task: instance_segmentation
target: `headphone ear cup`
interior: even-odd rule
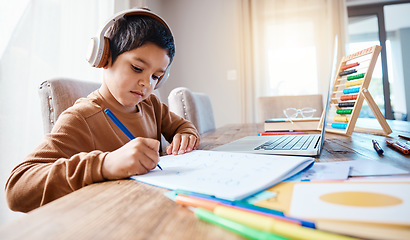
[[[157,89],[165,83],[168,78],[170,74],[169,71],[170,73],[170,66],[169,66],[163,75],[159,80],[156,85],[154,89]]]
[[[93,66],[98,50],[98,38],[94,37],[92,39],[91,37],[88,47],[88,51],[86,56],[86,60],[90,63],[89,64]]]
[[[97,63],[96,64],[96,68],[101,68],[107,65],[108,63],[108,59],[110,55],[110,50],[109,39],[105,37],[104,38],[104,48],[101,57],[100,61]]]

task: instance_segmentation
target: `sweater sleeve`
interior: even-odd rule
[[[83,117],[69,112],[61,114],[52,132],[46,135],[45,140],[17,166],[13,169],[5,187],[7,201],[10,208],[15,211],[27,212],[41,206],[87,185],[104,180],[101,173],[102,162],[106,154],[94,148],[94,142],[88,125]]]

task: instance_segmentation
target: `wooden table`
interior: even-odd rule
[[[243,239],[242,237],[222,228],[197,219],[191,211],[176,204],[163,195],[167,190],[152,186],[132,180],[119,180],[94,184],[90,185],[37,209],[18,219],[0,227],[0,239],[157,239]],[[324,149],[320,157],[314,160],[319,161],[340,161],[358,159],[369,159],[386,163],[410,171],[410,155],[403,155],[385,145],[385,139],[393,138],[397,139],[398,134],[410,135],[410,122],[388,121],[394,132],[388,137],[355,132],[352,136],[348,136],[333,134],[326,134]],[[225,126],[204,134],[201,141],[200,149],[208,150],[241,137],[255,134],[263,129],[263,124],[237,124]],[[384,156],[379,156],[373,148],[371,139],[376,139],[385,151]],[[378,126],[376,120],[367,120],[362,123],[367,126],[372,125]],[[362,124],[359,119],[358,125]]]

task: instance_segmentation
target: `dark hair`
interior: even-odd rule
[[[171,32],[165,25],[152,17],[140,15],[135,15],[131,16],[126,16],[118,20],[114,24],[107,32],[106,35],[109,39],[112,62],[114,62],[119,55],[125,52],[130,51],[141,46],[146,43],[149,42],[153,43],[162,48],[168,51],[168,55],[170,58],[170,63],[172,62],[175,52],[174,40]]]

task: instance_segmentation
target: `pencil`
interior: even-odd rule
[[[109,118],[114,122],[127,137],[131,140],[135,139],[135,137],[133,135],[121,122],[112,112],[112,111],[107,108],[104,111]],[[157,165],[160,170],[163,170],[161,166],[159,164]]]
[[[406,140],[410,140],[410,137],[408,136],[401,135],[399,134],[398,136]]]

